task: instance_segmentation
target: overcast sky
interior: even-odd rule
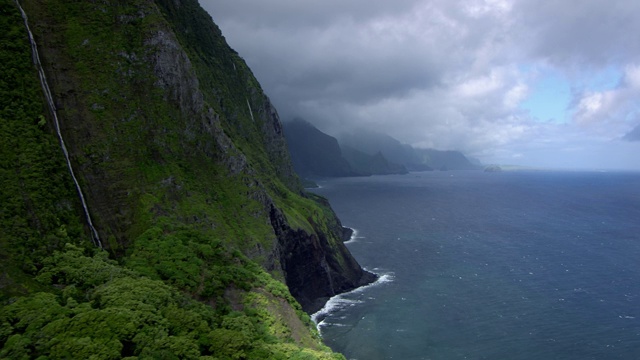
[[[359,128],[376,130],[418,147],[459,150],[486,163],[597,169],[640,169],[640,21],[640,1],[634,0],[330,0],[199,0],[222,30],[228,42],[247,62],[278,110],[283,121],[300,116],[333,135]]]

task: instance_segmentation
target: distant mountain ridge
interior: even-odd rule
[[[340,146],[336,138],[324,133],[305,120],[297,119],[283,123],[284,134],[286,138],[294,169],[303,178],[324,177],[367,176],[377,174],[400,174],[407,173],[407,169],[403,166],[389,161],[380,153],[369,154],[350,147]]]
[[[283,130],[291,156],[294,169],[302,178],[363,176],[394,174],[405,174],[409,171],[452,170],[477,170],[483,167],[477,160],[470,161],[462,152],[452,150],[446,151],[431,149],[419,149],[403,143],[388,135],[369,131],[364,131],[357,133],[343,134],[339,140],[321,131],[305,120],[299,118],[283,123]]]
[[[306,121],[300,119],[296,119],[292,121],[284,123],[284,134],[290,151],[292,163],[296,172],[303,177],[334,177],[355,176],[360,174],[355,172],[345,158],[342,156],[341,149],[336,139],[322,132]]]
[[[402,143],[389,135],[377,133],[372,131],[361,131],[363,132],[344,134],[340,137],[339,142],[341,147],[351,147],[370,155],[380,153],[388,160],[404,166],[409,170],[413,171],[438,170],[474,170],[479,169],[482,167],[472,163],[465,155],[458,151],[452,150],[445,151],[433,149],[425,149],[415,148],[410,145]]]
[[[408,170],[402,165],[388,161],[381,152],[370,155],[349,146],[343,145],[341,147],[342,153],[344,157],[355,171],[361,174],[373,174],[377,175],[400,174],[408,173]]]

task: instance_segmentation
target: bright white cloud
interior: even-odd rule
[[[630,64],[625,67],[622,79],[616,88],[600,91],[586,91],[578,96],[572,120],[578,125],[588,129],[601,137],[613,139],[622,137],[638,125],[638,114],[640,110],[637,101],[640,96],[640,67]]]
[[[487,161],[506,160],[535,163],[576,164],[591,161],[591,167],[602,167],[596,160],[606,158],[607,150],[617,157],[640,143],[619,140],[640,128],[640,118],[635,100],[640,96],[640,43],[636,38],[640,30],[640,2],[633,0],[587,0],[576,3],[551,0],[344,0],[311,1],[307,0],[243,0],[225,1],[199,0],[222,29],[229,42],[247,61],[285,120],[299,115],[331,133],[360,128],[376,129],[413,145],[446,149],[458,149]],[[554,108],[566,108],[567,119],[551,123],[535,118],[523,107],[536,83],[546,72],[561,78],[571,87],[573,99],[544,97],[530,105],[542,105],[539,101],[563,101]],[[640,168],[640,161],[634,164],[628,159],[626,166]]]

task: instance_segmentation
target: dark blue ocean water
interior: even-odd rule
[[[478,172],[428,172],[405,175],[334,179],[318,183],[323,187],[314,191],[328,198],[344,224],[357,230],[356,238],[347,245],[363,267],[384,276],[381,283],[332,299],[327,314],[319,317],[321,331],[326,343],[352,359],[640,359],[640,173],[522,172],[487,173]]]

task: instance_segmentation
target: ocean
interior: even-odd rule
[[[515,171],[511,172],[452,171],[323,180],[314,192],[327,197],[344,225],[357,230],[347,246],[363,267],[380,275],[378,283],[333,298],[322,311],[314,315],[326,344],[350,359],[366,360],[389,359],[640,359],[640,173]]]

